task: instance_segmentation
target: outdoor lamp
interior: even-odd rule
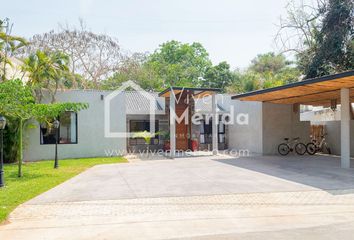
[[[5,129],[6,123],[6,118],[0,115],[0,129],[3,130]]]
[[[5,117],[0,115],[0,145],[1,149],[0,166],[0,187],[3,187],[4,185],[4,178],[3,161],[3,148],[4,150],[3,143],[3,132],[6,126],[6,119]]]
[[[56,129],[58,129],[60,125],[60,122],[57,120],[56,119],[53,123],[53,127]]]
[[[58,131],[60,126],[60,122],[57,120],[56,119],[53,123],[53,126],[55,130],[55,159],[54,168],[58,168],[59,167],[58,162],[58,153],[57,148],[59,137],[58,135],[59,131]]]

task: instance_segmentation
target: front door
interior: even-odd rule
[[[183,121],[180,123],[176,122],[176,149],[178,150],[182,150],[184,151],[188,149],[188,126],[189,125],[185,124],[184,118]],[[176,106],[176,114],[178,117],[182,116],[182,115],[186,108],[178,106],[177,108]]]

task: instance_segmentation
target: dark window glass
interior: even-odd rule
[[[77,113],[73,112],[66,112],[57,118],[59,119],[60,125],[58,132],[59,137],[58,142],[60,144],[76,144],[77,142]],[[47,125],[42,124],[40,128],[40,143],[43,144],[55,144],[56,140],[56,134],[55,129],[47,126]]]
[[[204,119],[200,125],[200,143],[203,144],[208,144],[212,143],[212,120],[209,120],[207,123]],[[218,142],[220,143],[224,143],[225,141],[225,126],[220,120],[218,127]]]
[[[130,123],[130,132],[132,133],[137,132],[150,131],[150,121],[146,120],[131,120]],[[146,144],[143,138],[131,138],[129,141],[131,145],[135,145]],[[158,135],[154,135],[156,136],[152,139],[151,144],[158,144],[159,142],[159,137]],[[156,120],[155,123],[155,133],[159,131],[159,127],[158,120]]]

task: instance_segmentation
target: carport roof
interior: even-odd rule
[[[337,103],[340,103],[340,88],[349,88],[350,92],[351,102],[354,102],[354,70],[345,72],[311,79],[309,79],[298,82],[277,87],[255,91],[233,96],[232,99],[236,99],[244,101],[252,101],[267,102],[281,104],[299,104],[321,106],[326,106],[330,105],[331,100],[337,100]]]

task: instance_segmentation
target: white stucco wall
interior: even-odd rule
[[[123,138],[105,138],[104,133],[104,102],[101,98],[101,95],[107,96],[110,92],[96,91],[90,91],[72,90],[74,91],[59,92],[56,98],[58,102],[81,102],[89,104],[89,108],[78,113],[78,144],[62,144],[58,145],[58,153],[60,159],[90,157],[95,157],[106,156],[106,151],[116,150],[118,151],[122,151],[126,150],[126,140]],[[38,123],[34,123],[37,127],[34,129],[28,129],[25,133],[25,140],[24,161],[31,161],[47,159],[54,159],[54,145],[40,145],[40,129]],[[124,132],[126,129],[126,120],[124,95],[120,94],[111,102],[111,131],[119,131]]]
[[[291,138],[300,137],[300,141],[306,144],[310,141],[310,122],[308,121],[301,122],[299,112],[293,112],[293,105],[288,105],[267,103],[263,103],[263,107],[262,111],[263,115],[263,154],[279,154],[277,149],[279,144],[284,141],[284,138]]]
[[[247,125],[240,125],[235,122],[234,124],[228,126],[228,137],[229,149],[240,150],[247,150],[251,153],[255,154],[259,154],[263,152],[262,137],[263,132],[262,125],[262,103],[256,102],[248,102],[242,101],[234,100],[230,102],[230,107],[234,109],[229,111],[234,111],[235,120],[236,122],[238,114],[248,114],[249,124]]]
[[[330,121],[326,122],[323,122],[325,126],[325,132],[327,133],[326,137],[326,141],[328,144],[331,150],[332,154],[339,155],[340,155],[341,151],[341,147],[340,143],[341,141],[340,132],[340,121]],[[350,137],[351,135],[351,142],[350,146],[351,152],[351,156],[353,156],[354,157],[354,120],[352,120],[351,123],[351,131]]]
[[[299,113],[294,113],[292,105],[286,105],[255,102],[247,102],[235,100],[231,103],[234,109],[235,118],[239,114],[245,113],[249,115],[249,125],[244,125],[234,124],[229,126],[229,148],[238,150],[243,149],[247,149],[252,154],[278,154],[277,149],[278,145],[287,137],[289,138],[300,137],[301,141],[306,144],[310,141],[310,122],[301,122]]]

